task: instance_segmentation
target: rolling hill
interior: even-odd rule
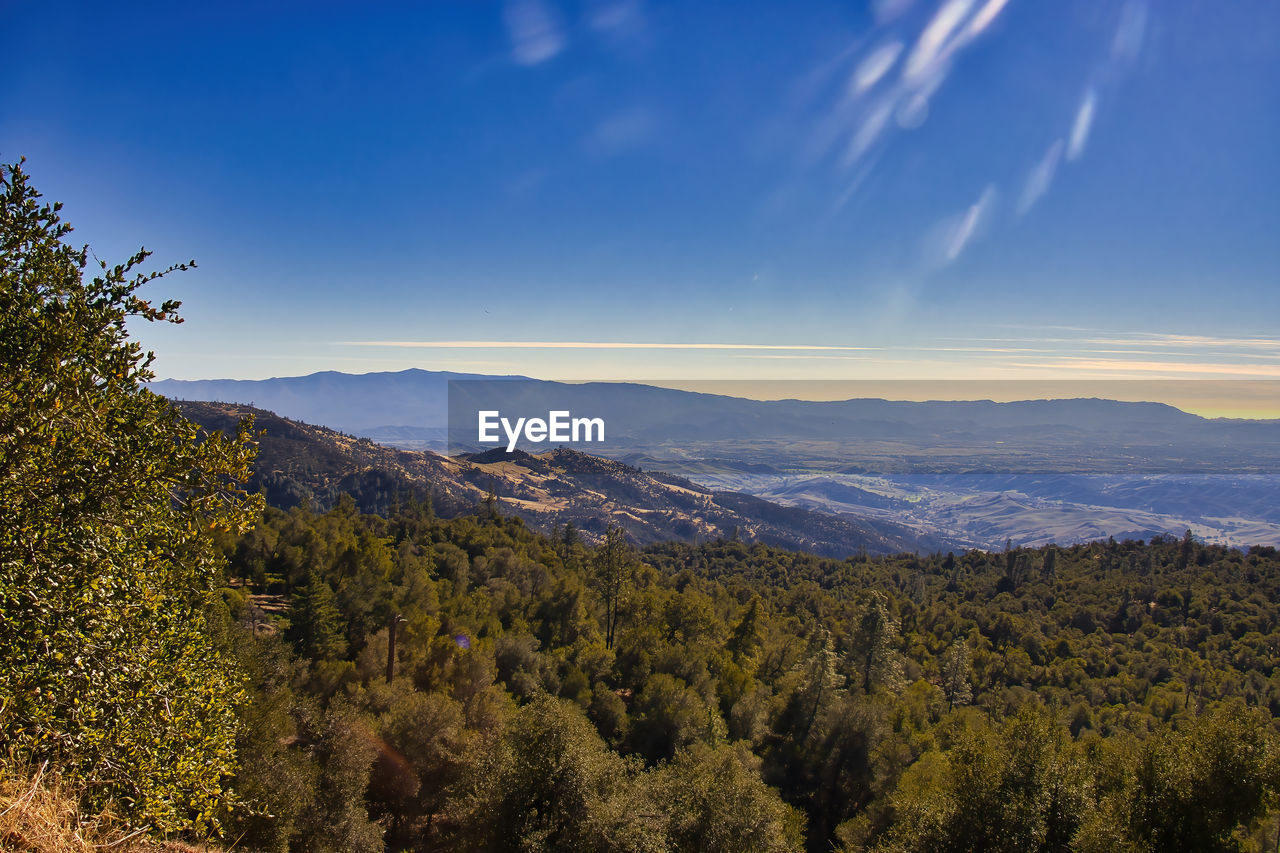
[[[258,459],[249,489],[263,492],[269,503],[282,509],[307,503],[318,508],[330,507],[342,493],[350,494],[364,512],[385,512],[399,500],[430,498],[439,513],[449,516],[481,507],[492,492],[502,512],[518,515],[537,528],[549,530],[569,522],[593,540],[611,523],[621,525],[638,544],[669,540],[696,542],[734,538],[833,556],[939,550],[947,545],[944,540],[889,521],[863,519],[777,504],[746,494],[708,489],[684,478],[642,470],[620,462],[563,448],[539,454],[497,451],[451,458],[424,451],[396,449],[322,427],[295,422],[257,408],[232,404],[185,401],[176,404],[185,416],[207,428],[230,432],[244,415],[254,415],[260,435]]]

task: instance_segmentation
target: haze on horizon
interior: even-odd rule
[[[867,3],[706,7],[631,0],[511,0],[476,4],[222,4],[192,8],[81,3],[13,8],[0,35],[0,158],[27,157],[32,179],[103,259],[115,261],[146,244],[159,266],[195,257],[199,269],[164,281],[158,292],[184,299],[184,326],[138,330],[162,377],[261,378],[330,369],[356,373],[414,367],[559,379],[690,380],[1279,380],[1280,234],[1280,6],[1256,0],[1228,4],[1017,0],[877,0]]]
[[[631,380],[627,383],[756,401],[781,400],[820,401],[876,400],[920,402],[937,401],[984,401],[1002,403],[1041,400],[1101,399],[1138,403],[1159,403],[1206,418],[1265,420],[1280,419],[1280,380],[1168,380],[1064,379],[946,380],[912,379],[898,380],[816,379],[760,380],[672,380],[658,377]],[[407,368],[401,371],[377,371],[361,374],[321,371],[299,376],[258,379],[232,379],[159,381],[154,390],[181,399],[252,403],[264,392],[269,399],[287,388],[302,389],[310,378],[323,382],[338,377],[373,380],[368,388],[386,388],[385,380],[413,379],[419,368]],[[487,377],[497,381],[532,378],[516,373],[496,375],[438,372],[433,375],[447,387],[456,379],[471,381]],[[593,380],[568,380],[569,385]]]

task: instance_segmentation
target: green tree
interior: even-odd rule
[[[869,693],[874,683],[890,691],[899,688],[902,682],[902,660],[895,647],[898,637],[899,623],[890,613],[886,596],[878,591],[873,592],[858,624],[855,636],[855,655],[863,690]]]
[[[1185,532],[1180,544],[1175,570],[1180,573],[1186,570],[1195,549],[1195,543],[1193,533],[1188,528]]]
[[[742,744],[713,747],[696,744],[653,772],[649,784],[654,802],[661,803],[667,820],[667,836],[672,849],[714,853],[718,851],[791,851],[803,849],[803,818],[800,812],[783,802],[777,792],[762,781],[759,775],[759,760]]]
[[[291,612],[290,634],[304,655],[320,660],[339,660],[347,650],[341,614],[336,604],[333,590],[313,568],[308,574],[307,583],[296,591],[293,597]]]
[[[811,639],[807,655],[801,663],[803,670],[803,677],[793,701],[795,742],[799,744],[805,741],[821,714],[840,692],[843,679],[839,673],[839,658],[830,634],[825,628],[820,628]]]
[[[949,708],[958,704],[963,705],[968,703],[974,698],[970,678],[971,655],[966,641],[961,637],[955,641],[947,651],[942,661],[942,689],[948,701]]]
[[[657,851],[667,850],[659,807],[648,799],[640,783],[641,765],[610,752],[576,704],[542,694],[519,711],[506,735],[481,772],[475,809],[471,816],[474,849],[544,851]]]
[[[1243,848],[1237,832],[1274,807],[1280,784],[1280,745],[1266,713],[1227,706],[1197,719],[1184,731],[1165,731],[1141,744],[1131,759],[1122,788],[1087,823],[1081,832],[1080,849],[1100,850],[1113,845],[1117,836],[1137,850],[1186,851],[1235,851]]]
[[[735,663],[742,665],[751,663],[763,643],[761,603],[759,596],[754,596],[742,618],[733,629],[726,647],[731,654]]]
[[[635,698],[631,721],[630,742],[637,753],[652,761],[671,758],[677,751],[700,739],[714,741],[724,735],[722,718],[701,696],[681,679],[666,673],[655,673],[647,681],[643,689]]]
[[[381,715],[379,726],[381,742],[386,745],[375,762],[370,796],[389,822],[388,843],[394,849],[408,849],[429,830],[433,816],[441,810],[466,769],[474,749],[465,727],[464,710],[461,703],[441,694],[412,691],[402,681],[393,686],[377,685],[372,689],[388,694],[388,710]]]
[[[625,538],[625,532],[619,527],[609,526],[605,539],[596,550],[592,560],[593,580],[605,607],[605,641],[607,650],[613,648],[622,605],[631,581],[635,565],[634,555]]]
[[[212,636],[220,618],[210,611],[220,567],[211,533],[245,527],[259,506],[235,484],[247,480],[253,451],[248,422],[233,436],[203,435],[163,398],[146,390],[152,357],[127,335],[129,320],[178,322],[173,300],[155,308],[137,292],[167,272],[136,273],[149,254],[144,251],[88,279],[89,249],[70,247],[58,205],[42,204],[20,164],[0,168],[0,519],[0,755],[55,764],[85,790],[90,806],[105,806],[158,830],[208,825],[225,799],[227,778],[235,768],[235,706],[241,694],[242,678]]]
[[[366,798],[373,764],[378,752],[378,746],[369,721],[345,697],[333,702],[317,726],[315,756],[320,768],[316,793],[303,820],[302,849],[316,853],[381,853],[384,849],[382,828],[369,819]]]
[[[300,821],[314,799],[320,770],[306,750],[299,748],[299,716],[305,716],[305,707],[290,683],[295,665],[279,635],[254,636],[249,630],[234,632],[238,659],[250,680],[250,700],[242,705],[237,747],[239,764],[234,782],[236,793],[254,807],[236,809],[224,829],[229,837],[240,839],[240,847],[270,853],[288,853],[290,839],[302,829]]]
[[[1026,705],[997,729],[985,722],[962,733],[947,753],[928,752],[902,775],[893,799],[898,821],[878,849],[910,851],[991,851],[1068,850],[1087,805],[1088,773],[1065,729],[1058,725],[1049,711]]]

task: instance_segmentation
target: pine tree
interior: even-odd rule
[[[292,601],[290,634],[303,653],[309,657],[320,660],[334,660],[342,658],[345,654],[347,646],[342,625],[342,616],[335,602],[335,593],[314,568],[309,571],[307,583],[296,591]]]
[[[625,539],[625,532],[619,527],[610,526],[606,534],[605,540],[596,550],[592,563],[594,584],[605,606],[605,634],[606,648],[611,649],[615,641],[621,607],[634,571],[634,556]]]
[[[873,682],[889,690],[896,690],[902,682],[902,669],[901,656],[894,647],[898,636],[898,623],[889,612],[885,596],[881,593],[874,592],[859,621],[856,639],[857,659],[864,692],[871,692]]]
[[[732,654],[734,661],[740,665],[749,660],[756,654],[762,642],[761,613],[761,602],[759,596],[754,596],[741,620],[734,628],[727,645],[728,651]]]
[[[949,707],[966,704],[972,700],[973,693],[970,681],[970,654],[967,643],[962,639],[957,639],[950,647],[943,658],[942,671],[942,688],[947,698]]]
[[[796,742],[801,743],[806,739],[822,712],[840,691],[842,679],[839,673],[839,658],[829,631],[822,627],[811,639],[804,667],[804,677],[796,698],[796,704],[799,714]]]

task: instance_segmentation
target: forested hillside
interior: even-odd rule
[[[615,535],[598,547],[532,533],[521,521],[488,511],[444,521],[422,504],[402,506],[385,518],[361,514],[347,501],[322,515],[270,510],[253,533],[222,541],[229,560],[227,598],[256,688],[242,736],[239,790],[277,817],[241,817],[234,831],[270,849],[381,849],[380,833],[390,849],[570,849],[1197,850],[1270,849],[1276,834],[1277,740],[1280,561],[1272,548],[1244,553],[1177,540],[840,561],[730,541],[633,549]],[[390,681],[388,650],[391,620],[397,623]]]
[[[247,486],[275,506],[328,509],[343,495],[350,495],[362,511],[384,513],[405,498],[430,499],[440,515],[454,515],[490,498],[544,532],[569,522],[589,540],[598,541],[611,523],[624,528],[632,540],[644,544],[677,539],[689,542],[726,537],[837,556],[863,552],[878,554],[941,548],[942,538],[896,523],[780,505],[745,494],[709,489],[686,479],[563,448],[536,454],[498,449],[480,454],[445,457],[429,452],[396,449],[314,425],[299,423],[253,407],[183,400],[175,405],[185,416],[208,429],[234,435],[242,418],[252,416],[258,429],[256,466]]]

